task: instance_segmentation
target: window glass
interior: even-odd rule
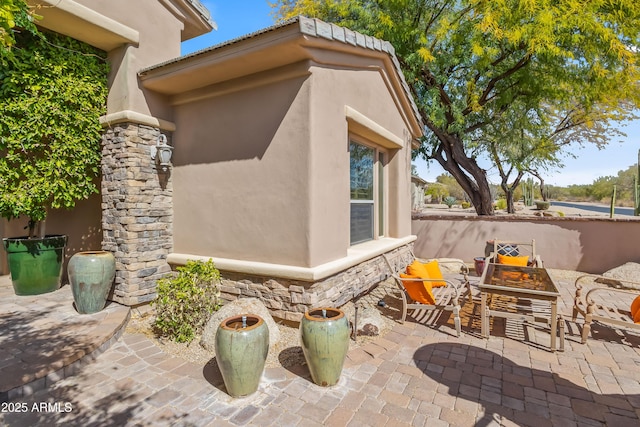
[[[371,148],[352,142],[350,144],[350,192],[351,196],[350,223],[350,241],[352,245],[358,243],[374,239],[374,174],[375,150]]]

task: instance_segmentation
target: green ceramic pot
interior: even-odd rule
[[[251,314],[245,314],[237,316],[230,317],[222,321],[216,333],[215,344],[216,360],[224,381],[228,394],[234,397],[241,397],[249,395],[257,391],[263,371],[269,348],[269,331],[267,325],[261,317]]]
[[[339,380],[348,349],[350,330],[348,320],[342,310],[334,308],[318,308],[306,312],[300,324],[300,332],[302,348],[313,382],[320,386],[331,386],[336,384]]]
[[[87,251],[74,254],[69,261],[68,266],[68,275],[77,311],[82,314],[89,314],[99,312],[105,307],[107,298],[115,276],[115,259],[112,253],[107,251]]]
[[[3,243],[8,256],[9,269],[14,290],[17,295],[36,295],[51,292],[60,288],[62,276],[62,269],[64,257],[64,251],[67,241],[67,235],[50,235],[43,238],[34,238],[30,239],[26,237],[10,238],[4,238]]]

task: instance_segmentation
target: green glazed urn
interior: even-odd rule
[[[69,280],[77,311],[81,314],[92,314],[100,311],[105,307],[108,295],[115,277],[115,259],[112,253],[107,251],[85,251],[74,254],[69,261],[68,266],[68,272]]]
[[[67,235],[50,235],[43,238],[30,238],[26,237],[4,238],[3,242],[7,255],[12,282],[16,295],[37,295],[55,291],[59,289],[61,284],[65,247],[67,242]]]
[[[336,385],[340,377],[349,346],[350,329],[348,320],[342,310],[335,308],[318,308],[306,312],[300,324],[300,333],[302,348],[313,382],[318,385],[323,387]]]
[[[264,368],[269,348],[269,331],[267,325],[261,317],[251,314],[244,314],[223,319],[216,333],[215,342],[216,361],[221,372],[228,394],[234,397],[240,397],[247,396],[257,391]]]

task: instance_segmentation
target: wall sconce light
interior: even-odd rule
[[[151,157],[154,160],[159,163],[159,165],[162,169],[163,172],[166,172],[170,163],[173,147],[167,144],[167,138],[163,133],[158,136],[157,144],[150,147]]]

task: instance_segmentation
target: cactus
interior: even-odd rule
[[[456,204],[456,198],[451,196],[447,196],[443,201],[443,203],[447,205],[451,209],[453,205]]]
[[[639,179],[637,174],[637,176],[634,176],[634,216],[640,216],[640,203],[639,198],[640,186],[638,182]],[[640,175],[640,171],[639,169],[639,173]],[[639,168],[640,170],[640,165]]]
[[[634,199],[634,216],[640,216],[640,149],[638,152],[638,159],[636,175],[634,177],[633,191]]]
[[[616,191],[616,185],[613,185],[613,190],[611,199],[610,212],[610,218],[612,218],[614,217],[615,209]]]
[[[531,179],[528,180],[523,182],[523,194],[524,202],[525,206],[532,206],[533,204],[533,184]]]

